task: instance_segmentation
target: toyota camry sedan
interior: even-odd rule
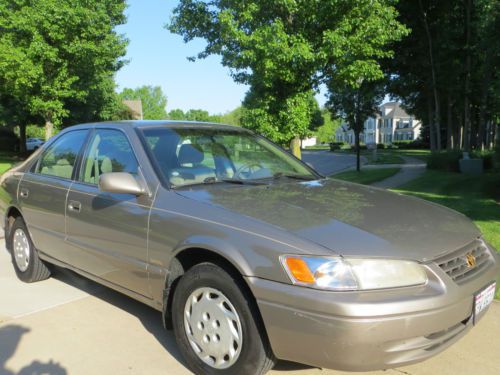
[[[4,214],[5,241],[18,277],[28,283],[48,278],[54,265],[65,267],[161,311],[165,327],[172,330],[187,366],[196,374],[264,374],[280,359],[328,368],[356,371],[385,369],[421,361],[444,350],[462,337],[480,321],[494,298],[500,260],[495,250],[482,237],[476,226],[465,216],[436,204],[370,187],[324,178],[305,164],[262,137],[241,128],[215,124],[145,121],[89,124],[67,128],[34,153],[28,160],[4,174],[0,181],[0,209]]]

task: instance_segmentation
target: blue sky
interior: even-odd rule
[[[247,86],[235,84],[229,74],[228,69],[222,66],[219,57],[215,56],[193,62],[187,60],[187,56],[192,56],[203,49],[204,41],[198,40],[185,44],[180,36],[171,33],[163,27],[170,18],[177,1],[173,0],[128,0],[129,6],[126,12],[128,19],[127,24],[119,27],[117,31],[125,35],[130,40],[126,58],[130,62],[117,73],[116,79],[120,90],[127,86],[133,88],[144,85],[159,85],[168,98],[167,110],[178,108],[185,110],[192,108],[207,110],[211,113],[222,113],[231,110],[240,105],[246,91]]]
[[[130,62],[117,73],[116,79],[120,90],[127,86],[133,88],[144,85],[159,85],[168,98],[167,107],[168,111],[175,108],[186,110],[191,108],[207,110],[211,113],[222,113],[232,110],[240,104],[247,90],[246,86],[234,83],[227,68],[223,67],[218,56],[212,56],[206,59],[190,62],[185,58],[195,55],[204,48],[204,41],[198,40],[185,44],[180,36],[171,33],[163,27],[172,16],[172,11],[178,2],[177,0],[128,0],[129,7],[126,11],[128,18],[127,24],[117,28],[118,32],[125,35],[130,40],[126,58]],[[322,104],[322,97],[317,96]]]

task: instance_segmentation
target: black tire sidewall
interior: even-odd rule
[[[10,228],[9,236],[11,251],[12,262],[17,276],[20,280],[27,282],[31,282],[33,278],[35,259],[37,256],[35,249],[28,230],[22,218],[18,217],[14,222],[11,229]],[[20,270],[15,259],[14,240],[15,231],[19,229],[23,230],[28,240],[30,246],[28,268],[24,271]]]
[[[238,374],[247,375],[260,374],[264,362],[267,358],[266,351],[267,339],[261,331],[255,317],[255,307],[252,300],[246,294],[239,285],[239,281],[232,277],[220,267],[210,263],[202,263],[190,269],[180,280],[173,297],[172,312],[174,332],[177,343],[185,359],[188,366],[195,374],[220,375]],[[243,341],[241,351],[236,363],[226,369],[215,369],[204,363],[192,349],[185,332],[184,323],[184,309],[186,301],[193,291],[203,287],[210,287],[218,290],[226,296],[234,307],[239,315],[242,328]]]

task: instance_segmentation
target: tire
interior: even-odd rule
[[[197,375],[261,375],[267,373],[274,365],[276,361],[269,344],[254,301],[243,286],[241,280],[232,276],[222,268],[212,263],[201,263],[188,270],[181,278],[174,292],[172,307],[173,329],[178,346],[188,367]],[[211,347],[205,351],[201,345],[216,345],[220,344],[222,348],[219,357],[225,363],[219,365],[209,364],[200,357],[210,353]],[[237,354],[231,360],[225,349],[228,341]],[[192,344],[196,339],[195,335],[203,335],[203,343],[197,347],[201,354],[195,352],[196,343]],[[230,319],[224,314],[223,310],[234,313]],[[203,302],[206,297],[209,305],[195,305],[199,302]],[[207,342],[207,336],[214,339]],[[233,337],[236,330],[238,339]],[[213,316],[206,316],[209,312]],[[199,301],[193,303],[198,297]],[[213,356],[211,362],[217,357]],[[235,344],[239,339],[239,345]],[[231,328],[231,323],[235,330]]]
[[[45,280],[50,277],[50,271],[46,264],[39,258],[38,253],[32,241],[24,221],[20,216],[14,222],[9,233],[9,237],[12,260],[13,265],[18,278],[23,281],[29,283]],[[27,254],[27,258],[18,256],[21,252]]]

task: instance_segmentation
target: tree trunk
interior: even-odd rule
[[[466,19],[465,26],[466,30],[465,43],[466,58],[465,65],[465,74],[464,107],[464,147],[465,151],[470,151],[471,141],[471,130],[470,107],[469,99],[470,91],[471,65],[471,53],[470,49],[471,27],[471,14],[472,0],[465,0]]]
[[[361,170],[361,162],[360,164],[361,154],[359,142],[359,135],[360,131],[358,130],[354,130],[354,142],[356,146],[356,171],[360,172],[359,171]]]
[[[446,149],[449,150],[453,149],[454,145],[453,128],[453,110],[452,112],[453,107],[453,103],[451,98],[449,94],[448,98],[447,107],[447,134],[446,145]]]
[[[19,153],[22,155],[26,153],[26,125],[25,123],[21,123],[19,126],[20,143],[19,146]]]
[[[298,136],[293,139],[292,140],[290,144],[290,148],[293,155],[300,159],[301,159],[301,143],[300,136],[299,138]]]
[[[436,142],[435,131],[433,123],[434,115],[433,116],[432,104],[430,99],[429,97],[428,104],[428,120],[429,134],[430,148],[432,152],[436,151]]]
[[[424,27],[427,39],[428,48],[429,56],[429,61],[431,69],[432,87],[434,102],[434,123],[435,131],[436,139],[435,137],[436,149],[439,151],[441,148],[441,137],[440,114],[440,108],[439,95],[437,86],[436,69],[435,60],[433,50],[432,36],[431,35],[426,13],[423,8],[422,4],[422,0],[419,0],[419,6],[422,14],[423,22]]]
[[[52,121],[52,117],[49,115],[48,114],[45,118],[45,139],[46,141],[50,139],[51,138],[53,134],[53,130],[54,126]]]

